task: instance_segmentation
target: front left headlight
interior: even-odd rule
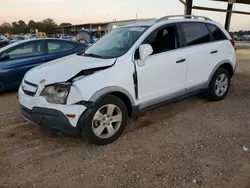
[[[44,89],[41,93],[41,96],[46,97],[44,98],[48,101],[46,102],[57,104],[65,104],[67,103],[67,99],[69,94],[71,85],[70,85],[66,83],[64,84],[58,84],[47,86]]]

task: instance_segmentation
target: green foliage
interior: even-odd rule
[[[244,35],[250,35],[250,31],[243,31],[242,30],[238,31],[232,32],[233,35],[243,36]]]
[[[11,24],[10,24],[6,22],[4,22],[0,27],[0,33],[6,33],[11,30]]]
[[[71,26],[73,24],[69,23],[62,23],[58,26]]]
[[[13,34],[28,33],[30,32],[30,29],[38,29],[39,32],[52,33],[54,33],[54,29],[57,25],[53,19],[47,18],[42,21],[38,22],[33,21],[35,20],[30,20],[27,25],[23,20],[20,20],[16,22],[12,22],[12,24],[10,24],[6,22],[0,25],[0,33],[9,33]]]

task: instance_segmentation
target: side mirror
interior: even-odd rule
[[[1,57],[0,56],[0,61],[4,61],[10,59],[10,57],[8,53],[3,53]]]
[[[140,46],[139,49],[140,59],[141,61],[145,61],[153,52],[153,49],[151,45],[149,44],[144,44]]]

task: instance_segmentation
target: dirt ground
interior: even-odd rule
[[[30,123],[25,122],[19,113],[19,108],[15,92],[0,93],[0,187],[50,187],[113,188],[127,188],[131,187],[156,188],[160,187],[205,188],[250,188],[250,152],[243,149],[244,145],[250,148],[250,51],[242,50],[237,52],[238,60],[237,70],[232,82],[232,87],[228,97],[220,102],[209,102],[199,97],[193,97],[177,103],[165,106],[159,109],[146,113],[137,120],[131,120],[124,134],[118,141],[106,146],[93,146],[77,138],[51,137],[43,134],[38,127]]]

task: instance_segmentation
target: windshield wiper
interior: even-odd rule
[[[86,56],[98,58],[105,58],[103,56],[91,53],[86,53],[88,54],[84,53],[84,56]]]

